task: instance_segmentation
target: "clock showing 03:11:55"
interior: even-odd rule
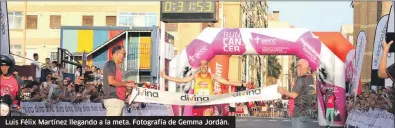
[[[162,1],[161,4],[161,9],[162,13],[214,13],[216,10],[216,2],[214,1],[206,0],[208,1],[202,0],[198,0],[194,1]]]

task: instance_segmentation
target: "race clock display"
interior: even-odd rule
[[[179,0],[181,1],[161,1],[161,20],[165,22],[216,22],[217,6],[217,2],[212,0],[199,0],[183,1]]]

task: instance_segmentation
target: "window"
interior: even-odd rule
[[[37,15],[27,15],[26,18],[27,18],[26,21],[27,19],[26,29],[37,29]]]
[[[158,26],[158,17],[157,13],[132,13],[122,12],[119,14],[119,18],[118,23],[120,26],[138,26],[147,27]]]
[[[171,32],[177,32],[178,30],[178,23],[166,23],[165,26],[166,31]],[[208,23],[207,26],[204,26],[201,28],[205,29],[203,28],[208,27]],[[205,25],[204,23],[203,25]]]
[[[50,18],[50,28],[53,29],[59,29],[61,26],[61,16],[59,15],[51,15]]]
[[[51,61],[57,61],[58,60],[57,53],[58,52],[50,52],[50,56],[49,57]]]
[[[23,29],[24,24],[23,19],[23,12],[10,12],[8,13],[9,27],[11,29]]]
[[[10,45],[10,47],[11,53],[15,54],[19,56],[22,56],[22,45]],[[16,63],[17,62],[22,62],[22,58],[20,57],[14,57]]]
[[[94,23],[93,16],[83,16],[82,22],[82,26],[93,26],[93,21]]]
[[[106,16],[106,26],[116,26],[116,16]]]

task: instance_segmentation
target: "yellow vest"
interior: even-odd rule
[[[194,94],[197,95],[212,95],[213,93],[213,82],[211,76],[210,72],[209,74],[208,72],[206,77],[202,77],[200,72],[199,74],[198,72],[197,77],[194,84]]]

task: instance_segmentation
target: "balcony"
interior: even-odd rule
[[[129,71],[146,70],[150,70],[151,58],[151,48],[149,43],[130,43],[128,47],[127,60],[127,70]]]

